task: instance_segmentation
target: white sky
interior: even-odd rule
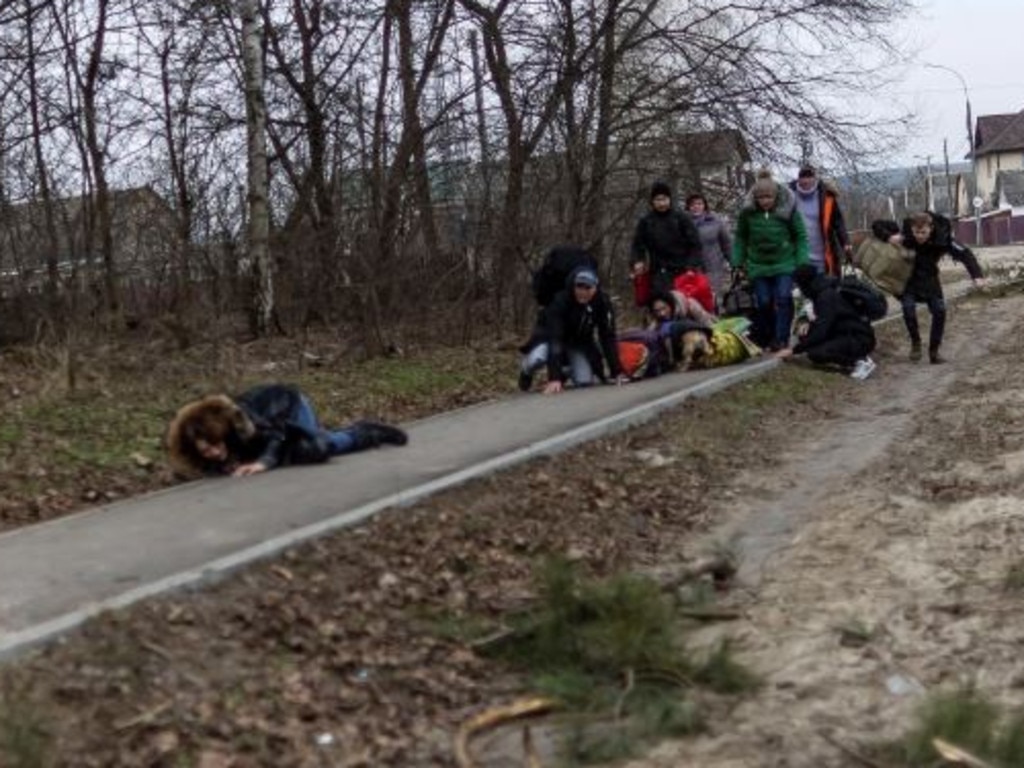
[[[945,65],[957,71],[966,83],[974,124],[979,115],[1017,112],[1024,109],[1024,0],[921,0],[921,11],[901,31],[907,38],[912,50],[916,50],[919,64],[908,67],[903,83],[895,86],[891,95],[918,115],[920,136],[911,141],[892,165],[924,164],[926,155],[931,155],[933,164],[942,163],[943,139],[948,139],[950,162],[962,160],[968,148],[965,114],[964,90],[959,79],[950,72],[921,66],[925,62]]]

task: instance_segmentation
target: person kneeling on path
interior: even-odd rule
[[[630,381],[623,373],[618,355],[614,311],[610,298],[600,289],[597,274],[588,267],[571,272],[565,290],[559,292],[545,310],[529,341],[521,350],[525,354],[520,364],[519,389],[526,392],[531,388],[533,373],[547,365],[548,380],[543,393],[556,394],[563,390],[567,370],[575,387],[594,385],[597,379],[605,380],[604,365],[608,366],[610,375],[620,384]]]
[[[235,397],[220,394],[208,396],[181,407],[168,427],[167,442],[170,462],[175,471],[182,476],[221,475],[245,476],[264,472],[281,465],[322,463],[335,456],[377,447],[384,444],[405,445],[408,440],[406,433],[397,427],[375,421],[358,421],[342,429],[330,430],[321,426],[306,395],[293,386],[273,384],[252,388]]]
[[[783,359],[805,353],[814,364],[834,364],[845,370],[853,370],[850,374],[853,378],[862,380],[868,378],[877,366],[869,355],[877,345],[873,327],[840,293],[835,279],[819,273],[814,265],[804,263],[794,271],[794,281],[804,297],[813,302],[814,316],[805,335],[790,349],[782,349],[775,356]]]

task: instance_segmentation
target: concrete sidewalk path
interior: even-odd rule
[[[767,359],[710,371],[674,374],[622,387],[602,387],[547,397],[536,394],[520,395],[436,416],[409,425],[410,444],[402,449],[387,448],[335,459],[327,465],[288,468],[249,478],[199,481],[0,535],[0,657],[62,633],[101,611],[207,579],[310,538],[350,525],[384,508],[406,504],[469,479],[642,422],[689,397],[708,394],[773,368],[778,361]]]

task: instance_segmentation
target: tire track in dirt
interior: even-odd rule
[[[1000,700],[1021,704],[1024,673],[1018,650],[1024,641],[1024,620],[1016,619],[1018,601],[1000,586],[1009,568],[1024,558],[1024,384],[1019,380],[1024,354],[1019,338],[1024,328],[1024,296],[963,305],[952,311],[944,350],[953,361],[943,367],[905,361],[906,342],[897,332],[887,332],[876,375],[841,408],[843,417],[778,437],[786,443],[783,464],[764,470],[752,466],[734,485],[731,519],[713,538],[732,537],[743,559],[738,589],[726,600],[746,616],[739,624],[712,627],[693,637],[698,644],[732,636],[739,657],[764,677],[762,690],[713,723],[708,736],[659,747],[630,768],[698,765],[704,768],[813,768],[854,764],[822,734],[850,745],[900,737],[923,691],[973,681]],[[870,630],[870,639],[860,647],[844,646],[838,627],[853,625]]]

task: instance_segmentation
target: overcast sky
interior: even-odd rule
[[[961,160],[968,150],[964,90],[957,76],[947,71],[923,67],[923,63],[941,64],[956,70],[965,80],[975,123],[979,115],[1018,112],[1024,108],[1024,0],[922,0],[920,14],[903,30],[917,53],[920,65],[908,68],[904,82],[896,86],[894,96],[918,114],[921,135],[909,143],[905,153],[898,159],[910,164],[924,164],[924,156],[931,155],[933,164],[942,163],[943,139],[948,138],[950,161]]]

